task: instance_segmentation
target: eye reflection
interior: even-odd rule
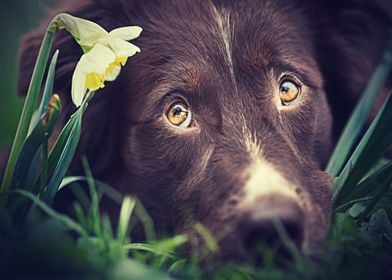
[[[181,102],[176,102],[178,103],[174,103],[171,105],[166,113],[166,116],[168,120],[171,124],[176,126],[185,128],[190,126],[192,122],[192,114],[190,110],[186,104]]]
[[[300,86],[298,85],[294,82],[290,80],[285,80],[280,83],[279,90],[279,97],[283,105],[288,105],[292,102],[299,96],[300,92]]]

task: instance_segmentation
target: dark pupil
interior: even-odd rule
[[[177,116],[181,114],[182,112],[182,111],[181,107],[176,107],[174,108],[173,108],[172,112],[174,116]]]
[[[287,93],[290,91],[290,86],[284,85],[281,86],[281,91]]]

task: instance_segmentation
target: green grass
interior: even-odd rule
[[[208,265],[210,256],[219,249],[217,242],[203,225],[195,224],[195,231],[201,236],[204,243],[201,249],[185,256],[184,251],[190,240],[184,235],[157,238],[151,218],[136,198],[124,196],[104,183],[94,179],[87,161],[83,159],[85,176],[75,177],[66,177],[67,171],[78,142],[83,112],[88,109],[88,102],[84,103],[69,120],[58,137],[53,149],[49,151],[47,143],[57,119],[61,105],[59,98],[51,93],[57,55],[52,58],[43,97],[38,98],[37,89],[43,86],[41,74],[47,65],[46,51],[50,46],[50,39],[43,47],[42,61],[38,63],[37,71],[24,106],[28,113],[23,114],[19,124],[20,132],[15,139],[17,147],[8,167],[7,179],[3,183],[0,194],[0,279],[233,279],[389,279],[392,275],[392,166],[392,162],[383,158],[384,151],[392,145],[392,133],[389,127],[392,122],[392,101],[391,94],[370,127],[366,129],[364,123],[376,97],[384,83],[392,62],[391,58],[392,44],[386,49],[383,60],[375,72],[344,131],[327,168],[334,178],[334,207],[332,227],[328,239],[317,260],[311,260],[298,251],[286,234],[278,220],[275,224],[277,231],[293,256],[293,261],[280,262],[274,248],[266,246],[259,249],[264,263],[263,267],[232,265],[216,267]],[[60,188],[71,188],[78,199],[73,206],[74,217],[55,211],[52,206],[53,199]],[[119,206],[118,223],[114,224],[101,206],[101,199],[106,196]],[[138,219],[142,224],[148,240],[142,243],[134,243],[129,234]],[[365,130],[364,136],[358,140],[360,132]],[[81,183],[87,188],[80,188]]]

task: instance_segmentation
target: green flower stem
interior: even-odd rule
[[[1,194],[9,191],[11,182],[17,159],[24,141],[27,135],[32,116],[36,108],[40,90],[49,56],[53,42],[55,33],[55,29],[51,26],[46,32],[41,46],[33,72],[32,77],[26,97],[19,122],[12,146],[9,158],[0,190]],[[0,205],[5,202],[7,195],[0,199]]]

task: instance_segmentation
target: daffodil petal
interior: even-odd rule
[[[72,85],[71,94],[72,100],[76,107],[79,107],[82,103],[82,102],[87,90],[85,86],[86,82],[86,74],[83,70],[83,63],[82,59],[81,59],[76,66],[76,67],[73,74],[72,81]]]
[[[88,71],[91,72],[104,73],[106,69],[111,63],[115,61],[116,57],[112,50],[108,47],[98,43],[92,48],[90,52],[89,52],[84,55],[88,61],[89,64],[86,63],[86,67],[87,67],[92,71]]]
[[[72,83],[72,89],[71,93],[73,102],[78,108],[80,106],[83,100],[87,90],[86,80],[87,74],[90,78],[93,77],[98,77],[100,76],[105,77],[106,71],[109,65],[115,61],[115,56],[111,49],[101,44],[96,44],[91,50],[91,51],[83,55],[76,66],[75,70],[73,74]],[[103,81],[100,82],[98,78],[95,86],[90,90],[95,90],[99,88],[103,87]]]
[[[80,45],[85,49],[87,47],[92,47],[101,38],[108,35],[107,31],[99,25],[91,21],[75,17],[68,14],[62,13],[57,16],[58,25],[60,29],[65,29],[72,34],[75,39],[78,43]]]
[[[92,54],[86,53],[88,54],[83,55],[80,60],[80,66],[83,70],[84,73],[94,72],[99,73],[104,73],[107,66],[107,64],[101,62],[98,58],[91,55]]]
[[[132,56],[138,52],[140,52],[140,48],[139,48],[133,44],[130,43],[126,41],[119,39],[114,38],[111,40],[109,40],[109,45],[111,49],[112,49],[116,56],[117,57],[121,57],[125,56],[127,57]]]
[[[139,37],[143,29],[141,27],[137,26],[129,26],[125,27],[122,27],[115,29],[108,33],[112,36],[116,38],[128,41]]]

